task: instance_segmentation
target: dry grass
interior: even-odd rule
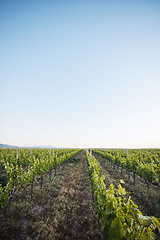
[[[45,176],[41,194],[40,185],[38,182],[34,184],[33,198],[31,202],[30,191],[30,187],[21,190],[11,203],[7,211],[2,211],[0,214],[0,233],[1,239],[11,240],[29,239],[27,240],[36,239],[43,240],[56,239],[54,240],[63,239],[93,239],[102,239],[101,228],[94,213],[90,181],[88,176],[86,163],[82,153],[80,153],[75,161],[74,160],[69,163],[57,173],[56,177],[54,177],[50,183],[48,176]],[[79,157],[80,161],[77,160]]]
[[[107,187],[112,183],[117,187],[119,183],[119,179],[123,179],[125,183],[124,185],[123,185],[127,192],[128,196],[130,195],[132,199],[138,206],[144,215],[153,216],[160,218],[160,186],[155,186],[151,184],[150,185],[149,191],[146,184],[144,180],[138,176],[136,176],[136,181],[134,184],[134,180],[132,174],[130,180],[128,180],[128,172],[124,170],[123,171],[121,175],[121,169],[114,169],[108,164],[107,163],[105,159],[101,157],[96,155],[97,160],[100,162],[101,166],[101,170],[106,179],[105,182]]]

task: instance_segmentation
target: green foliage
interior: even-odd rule
[[[102,228],[104,232],[105,239],[110,240],[126,240],[130,239],[132,240],[139,239],[146,240],[155,239],[155,235],[154,232],[155,228],[160,229],[160,224],[157,218],[144,216],[143,215],[138,208],[138,206],[134,204],[130,197],[128,198],[125,197],[126,193],[124,188],[119,184],[118,189],[116,189],[114,187],[112,183],[107,190],[103,179],[100,175],[100,169],[97,161],[93,156],[90,160],[90,155],[86,151],[86,157],[88,165],[88,172],[91,180],[93,192],[94,194],[96,211],[98,215],[101,222]],[[123,183],[123,180],[120,182]]]
[[[4,186],[0,185],[0,208],[5,207],[9,199],[11,190],[13,192],[21,187],[21,186],[30,185],[35,177],[43,177],[44,173],[48,172],[57,166],[61,164],[71,158],[81,150],[67,149],[60,150],[60,149],[56,150],[54,155],[47,149],[32,149],[32,151],[27,149],[19,149],[18,153],[17,155],[17,150],[4,149],[0,150],[0,154],[1,160],[0,158],[1,169],[4,169],[6,174],[7,184],[3,185]]]
[[[128,156],[126,155],[126,151],[124,150],[110,150],[109,154],[108,151],[104,150],[94,150],[94,152],[105,158],[109,161],[118,166],[120,166],[124,168],[129,171],[131,171],[135,173],[146,180],[146,181],[159,183],[160,181],[160,168],[159,151],[157,150],[153,150],[155,151],[148,150],[148,155],[146,155],[146,150],[130,150]]]

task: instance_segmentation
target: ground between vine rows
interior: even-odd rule
[[[25,239],[29,240],[34,239],[40,240],[53,239],[57,240],[61,239],[65,240],[70,239],[102,239],[101,228],[97,218],[94,213],[92,195],[91,186],[87,171],[86,161],[84,158],[84,152],[80,152],[73,161],[68,162],[64,168],[62,166],[50,183],[48,175],[45,176],[42,190],[42,194],[38,182],[34,186],[33,198],[31,202],[30,191],[30,187],[24,189],[15,196],[7,211],[1,211],[0,216],[0,235],[3,240]]]
[[[112,182],[116,188],[117,187],[120,181],[118,180],[123,179],[125,183],[126,184],[122,184],[123,186],[126,190],[126,196],[131,196],[131,198],[138,207],[141,212],[145,215],[150,216],[154,216],[158,218],[160,218],[160,186],[155,186],[151,184],[149,190],[148,189],[146,184],[144,180],[138,176],[136,176],[136,182],[134,183],[133,175],[131,172],[130,176],[131,174],[130,180],[128,180],[128,172],[125,170],[123,170],[121,175],[121,171],[120,167],[117,171],[117,167],[111,167],[111,165],[107,163],[106,159],[96,154],[94,154],[96,158],[100,164],[101,174],[105,177],[105,181],[106,187],[107,189]],[[156,239],[160,240],[160,235],[157,230],[156,233]]]
[[[130,195],[132,199],[138,206],[144,215],[153,216],[160,218],[160,186],[155,186],[150,184],[150,187],[148,191],[145,181],[141,178],[137,176],[136,177],[136,181],[134,184],[134,180],[132,176],[134,174],[130,173],[131,177],[129,181],[128,178],[128,172],[124,169],[121,175],[121,169],[119,168],[117,172],[117,167],[112,167],[108,164],[107,163],[106,159],[96,154],[96,159],[100,162],[101,170],[102,173],[105,177],[105,181],[107,189],[112,182],[116,188],[119,184],[119,180],[122,179],[126,182],[123,186],[126,190],[128,195]]]

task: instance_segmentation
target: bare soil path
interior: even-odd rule
[[[69,162],[57,172],[57,174],[50,183],[48,176],[45,177],[43,185],[42,194],[41,192],[39,184],[34,185],[33,200],[30,199],[30,187],[20,192],[11,203],[8,210],[0,212],[0,239],[7,240],[21,240],[25,239],[29,240],[33,239],[40,240],[48,240],[53,239],[58,240],[63,239],[64,240],[70,239],[75,240],[79,239],[84,240],[86,239],[99,240],[103,238],[101,232],[101,227],[94,212],[93,206],[91,186],[87,171],[86,161],[84,157],[84,152],[80,152],[76,157],[76,158]]]

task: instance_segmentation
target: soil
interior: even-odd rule
[[[73,160],[68,162],[66,165],[61,167],[57,173],[57,174],[50,182],[48,174],[44,178],[42,190],[41,192],[40,183],[34,183],[33,197],[31,201],[30,191],[30,187],[23,189],[13,198],[11,203],[8,208],[0,212],[0,239],[7,240],[17,240],[25,239],[29,240],[33,239],[40,240],[52,239],[58,240],[63,239],[79,239],[83,240],[88,239],[103,239],[101,231],[101,227],[94,211],[91,186],[87,170],[86,161],[84,157],[84,152],[80,152]]]
[[[135,183],[134,180],[133,173],[130,173],[130,180],[128,177],[128,173],[129,172],[124,169],[121,173],[121,168],[120,168],[116,166],[111,166],[111,164],[107,160],[100,156],[96,154],[94,154],[100,165],[101,173],[104,176],[106,188],[108,188],[110,184],[112,184],[117,188],[120,182],[120,178],[121,180],[122,178],[125,183],[120,185],[125,188],[126,192],[126,197],[132,196],[131,197],[132,201],[137,205],[139,210],[141,211],[143,215],[152,216],[156,217],[160,219],[160,186],[156,186],[152,184],[149,185],[149,190],[144,180],[145,179],[143,179],[136,175],[136,179]],[[160,234],[156,228],[155,235],[156,233],[156,240],[160,240]]]
[[[131,198],[138,207],[141,212],[145,215],[150,216],[154,216],[158,218],[160,218],[160,186],[157,186],[150,184],[149,191],[144,180],[145,179],[143,179],[136,175],[136,180],[134,184],[134,182],[133,173],[130,173],[130,181],[128,178],[128,173],[124,168],[121,174],[121,168],[117,168],[117,166],[111,166],[107,160],[100,156],[96,154],[95,155],[97,160],[100,162],[101,172],[105,177],[105,182],[107,189],[112,182],[116,188],[120,182],[120,178],[124,180],[125,184],[121,184],[126,190],[128,196],[131,196]]]
[[[95,240],[99,240],[103,239],[103,235],[101,231],[101,226],[95,214],[91,186],[87,170],[87,165],[84,157],[85,153],[84,151],[58,169],[56,176],[52,176],[51,182],[48,174],[44,176],[42,190],[38,181],[34,183],[33,196],[31,200],[31,188],[30,186],[18,192],[13,198],[8,208],[4,209],[0,212],[0,239],[7,240],[35,240],[33,239],[40,240],[63,240],[73,240],[81,239],[85,240],[90,239]],[[121,168],[114,167],[107,163],[107,160],[97,155],[96,154],[96,159],[100,162],[101,174],[105,176],[106,189],[112,182],[116,188],[117,187],[121,178],[126,183],[122,185],[126,190],[128,196],[130,196],[139,209],[144,215],[160,217],[160,186],[150,185],[149,191],[144,180],[137,176],[136,177],[136,181],[134,184],[132,173],[129,181],[128,178],[128,172],[124,170],[121,175]],[[160,237],[157,233],[157,239],[160,239]]]

